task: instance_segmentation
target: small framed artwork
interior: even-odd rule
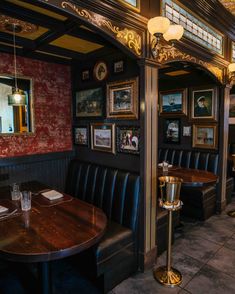
[[[82,81],[89,80],[90,78],[90,72],[87,68],[86,70],[83,70],[82,73]]]
[[[103,117],[104,99],[103,89],[101,87],[99,88],[90,89],[79,91],[76,94],[76,117],[80,118],[93,117]]]
[[[230,100],[229,113],[229,124],[235,124],[235,94],[231,94],[230,96]]]
[[[116,73],[120,73],[124,71],[124,62],[123,60],[119,60],[119,61],[114,62],[113,67],[113,72]]]
[[[94,150],[103,151],[108,152],[115,153],[115,145],[114,141],[115,135],[115,125],[110,123],[93,123],[95,124],[91,124],[91,148]]]
[[[193,147],[196,148],[216,149],[217,147],[217,125],[193,125]]]
[[[104,61],[99,61],[95,64],[93,72],[94,78],[98,81],[102,81],[106,79],[108,74],[108,70],[107,65]]]
[[[173,118],[171,119],[166,119],[163,121],[164,125],[164,142],[167,143],[171,143],[176,144],[180,143],[180,119],[177,119]]]
[[[107,118],[137,119],[138,117],[138,78],[125,81],[121,81],[107,84]]]
[[[194,120],[200,120],[204,119],[205,120],[216,121],[217,119],[217,93],[216,88],[210,88],[212,89],[192,90],[191,109],[191,119]]]
[[[88,137],[89,139],[88,131],[88,127],[86,126],[79,126],[74,128],[74,141],[75,139],[74,143],[77,145],[83,145],[88,146]]]
[[[126,153],[139,154],[140,150],[140,129],[139,127],[127,126],[118,126],[117,129],[117,138],[116,142],[117,146],[117,151],[121,153]]]
[[[177,90],[165,91],[160,92],[159,103],[160,111],[160,115],[187,115],[187,89],[175,89]]]
[[[188,137],[192,136],[191,135],[191,126],[184,126],[183,129],[183,136]]]
[[[123,4],[129,8],[133,9],[138,12],[140,11],[140,0],[117,0],[119,1],[123,3]]]

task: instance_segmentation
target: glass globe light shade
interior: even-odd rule
[[[184,31],[184,30],[183,26],[179,25],[170,25],[169,29],[163,34],[163,37],[166,41],[177,40],[177,41],[181,39],[183,35]]]
[[[230,65],[229,63],[228,70],[230,73],[232,72],[235,72],[235,63],[231,63]]]
[[[155,34],[159,35],[160,34],[164,34],[168,29],[170,25],[170,22],[168,18],[159,16],[157,17],[156,17],[149,19],[148,24],[147,23],[148,30],[151,35],[155,35]]]

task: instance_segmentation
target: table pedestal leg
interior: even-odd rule
[[[52,280],[50,267],[50,263],[48,262],[43,262],[39,264],[39,269],[40,269],[39,273],[40,275],[41,293],[44,294],[52,294]]]

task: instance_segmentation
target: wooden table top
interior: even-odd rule
[[[218,176],[209,171],[195,169],[185,168],[173,166],[174,167],[169,168],[168,171],[167,176],[172,176],[182,178],[183,182],[182,185],[184,186],[197,187],[201,187],[207,185],[212,185],[216,183],[218,179]],[[162,168],[158,168],[158,176],[162,176],[163,175],[162,170]]]
[[[90,247],[97,242],[103,235],[106,227],[107,221],[105,214],[98,208],[94,206],[64,194],[63,199],[50,201],[45,199],[42,195],[32,195],[32,209],[27,212],[21,212],[19,201],[11,201],[5,187],[0,189],[0,206],[2,201],[5,206],[14,204],[18,209],[17,213],[12,216],[5,219],[0,219],[0,256],[8,260],[23,262],[39,262],[60,259],[80,252]],[[34,184],[34,192],[36,186]]]

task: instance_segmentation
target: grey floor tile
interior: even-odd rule
[[[175,244],[173,246],[173,257],[177,252],[181,252],[198,260],[202,262],[202,263],[206,263],[221,247],[221,246],[215,243],[201,238],[200,234],[194,235],[189,234],[183,238],[176,240]]]
[[[214,269],[211,267],[206,265],[201,269],[189,283],[185,288],[185,289],[193,294],[205,294],[203,293],[212,294],[232,294],[234,293],[235,285],[235,279],[219,271]]]
[[[235,251],[235,233],[225,244],[224,246],[227,248]]]
[[[179,294],[189,294],[192,293],[188,291],[184,289],[183,289],[181,290],[180,290]]]
[[[209,265],[216,269],[235,277],[235,255],[234,251],[227,248],[222,247],[208,263],[208,265]]]

